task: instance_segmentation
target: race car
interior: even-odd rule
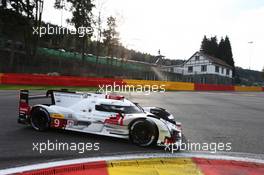
[[[162,108],[154,107],[142,107],[138,104],[132,102],[121,95],[109,95],[97,93],[79,92],[70,92],[66,90],[57,91],[49,90],[45,95],[29,96],[29,90],[21,90],[20,93],[18,123],[30,125],[37,131],[44,131],[50,128],[54,128],[108,136],[119,138],[128,139],[133,143],[139,146],[145,147],[153,145],[163,145],[180,143],[182,139],[182,134],[181,123],[176,122],[172,114]],[[50,104],[38,104],[30,106],[29,100],[38,99],[42,98],[50,98],[51,100]]]

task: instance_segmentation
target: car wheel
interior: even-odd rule
[[[156,126],[155,123],[152,122],[147,120],[137,120],[131,125],[130,130],[130,140],[135,144],[139,146],[144,147],[150,146],[156,144],[158,137],[158,131]]]
[[[44,131],[48,129],[49,127],[50,122],[50,118],[48,112],[44,109],[40,107],[37,107],[32,110],[30,119],[30,123],[33,128],[38,131]]]

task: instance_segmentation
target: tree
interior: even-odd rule
[[[232,49],[230,41],[227,35],[225,38],[224,44],[225,42],[224,47],[225,50],[224,55],[222,58],[222,59],[226,60],[227,63],[233,67],[234,67],[234,63]]]
[[[102,24],[101,13],[99,10],[98,17],[96,25],[97,23],[97,32],[96,47],[96,66],[98,65],[99,55],[101,50],[101,46],[102,32]]]
[[[95,18],[95,23],[96,37],[95,35],[96,39],[96,66],[97,68],[100,53],[101,51],[102,36],[103,32],[102,25],[103,21],[102,16],[104,6],[106,2],[105,0],[98,0],[96,6],[97,12],[97,16]]]
[[[114,50],[117,45],[118,47],[119,39],[119,34],[116,29],[117,28],[116,19],[115,17],[111,16],[107,18],[107,30],[106,28],[103,32],[104,40],[104,45],[106,46],[107,50],[107,56],[110,56],[111,58],[111,66],[113,62],[113,60]]]
[[[56,9],[62,9],[60,10],[66,9],[65,2],[64,4],[64,0],[55,0],[54,7]]]
[[[7,0],[2,0],[1,3],[1,8],[6,8],[7,6]]]
[[[228,65],[232,66],[233,70],[232,68],[233,72],[233,77],[235,77],[236,73],[234,60],[233,57],[232,49],[230,41],[227,35],[224,40],[223,47],[223,51],[220,57],[219,58],[226,62]]]
[[[4,8],[11,7],[11,9],[13,9],[16,13],[21,14],[25,14],[26,16],[33,17],[33,10],[35,6],[36,1],[35,3],[33,0],[3,0],[2,3],[2,7]]]
[[[226,62],[226,60],[224,56],[225,52],[226,52],[225,49],[225,41],[222,37],[221,39],[218,46],[217,58],[219,58]]]
[[[92,22],[93,24],[92,17],[93,17],[92,12],[93,7],[95,7],[94,4],[92,4],[91,0],[81,0],[83,1],[77,0],[66,0],[70,6],[70,7],[69,11],[72,13],[72,17],[71,19],[67,19],[67,22],[73,25],[74,25],[76,32],[76,40],[82,42],[80,43],[81,47],[82,58],[84,61],[84,53],[86,48],[87,40],[87,39],[91,40],[90,39],[92,35],[92,30],[89,30],[89,32],[88,34],[85,30],[84,35],[83,37],[82,35],[82,40],[77,39],[80,37],[79,32],[81,28],[85,29],[89,28],[89,29],[92,29]],[[64,0],[56,0],[54,6],[55,8],[60,9],[65,8],[66,4],[65,6],[64,3],[61,2]],[[77,45],[75,46],[78,48],[79,48]]]
[[[209,52],[208,51],[209,45],[209,41],[205,35],[202,41],[200,50],[204,52],[205,53]]]
[[[208,39],[205,35],[204,37],[201,46],[201,51],[209,55],[214,56],[224,61],[231,66],[234,67],[234,62],[233,57],[231,44],[229,39],[227,35],[224,40],[222,37],[218,45],[217,38],[216,36],[215,36]]]
[[[43,0],[4,0],[3,2],[2,0],[2,5],[1,9],[4,9],[6,13],[14,16],[10,16],[10,18],[17,16],[17,22],[24,33],[24,41],[26,53],[28,58],[34,58],[36,54],[37,47],[38,45],[39,35],[33,35],[33,27],[37,28],[38,27],[39,28],[41,24],[42,13],[43,7]],[[10,13],[10,12],[14,12],[15,13]]]
[[[218,48],[217,37],[215,36],[216,37],[211,37],[209,40],[205,35],[201,45],[201,50],[205,53],[212,56],[217,56]]]
[[[210,55],[217,57],[218,49],[218,44],[217,37],[215,36],[213,37],[211,37],[209,48],[210,52]]]
[[[204,37],[201,45],[201,51],[209,55],[214,56],[224,61],[231,66],[232,66],[233,70],[233,78],[235,75],[235,65],[233,57],[231,44],[229,39],[227,35],[224,40],[222,37],[219,43],[217,41],[217,37],[215,36],[208,39],[205,35]]]

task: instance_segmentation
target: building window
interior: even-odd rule
[[[222,74],[224,74],[224,68],[222,68]]]
[[[195,61],[199,61],[200,57],[201,56],[195,56]]]
[[[202,65],[201,67],[201,71],[204,72],[208,71],[207,70],[207,65]]]
[[[230,74],[230,70],[228,68],[226,71],[226,75],[229,75]]]
[[[219,73],[219,66],[215,66],[215,72]]]
[[[193,66],[189,66],[188,68],[188,72],[191,73],[193,72]]]

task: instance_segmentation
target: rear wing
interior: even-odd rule
[[[29,101],[29,91],[27,90],[21,90],[20,92],[19,107],[19,116],[23,116],[28,115],[30,110]]]
[[[19,101],[19,115],[26,115],[30,112],[30,108],[31,108],[29,104],[29,100],[38,99],[52,98],[51,99],[53,104],[54,101],[53,98],[53,91],[51,90],[49,90],[45,93],[47,94],[41,95],[34,95],[30,96],[28,90],[20,90]]]
[[[20,90],[19,99],[19,112],[18,123],[24,124],[28,124],[29,123],[29,119],[30,113],[32,109],[32,108],[30,105],[30,100],[41,99],[45,99],[50,98],[51,100],[51,104],[48,105],[56,104],[55,103],[54,96],[54,92],[67,92],[72,93],[67,90],[67,89],[63,89],[59,91],[51,90],[49,90],[45,93],[41,95],[30,95],[28,90]]]

